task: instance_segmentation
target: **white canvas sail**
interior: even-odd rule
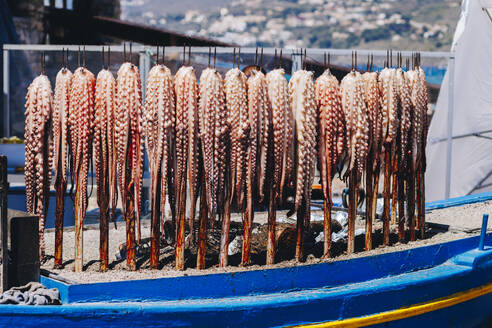
[[[454,105],[452,131],[454,137],[465,134],[476,133],[479,135],[453,139],[452,144],[450,187],[449,197],[456,197],[478,192],[492,190],[492,133],[480,133],[492,129],[492,23],[487,14],[482,8],[488,5],[492,10],[492,3],[475,0],[470,1],[464,0],[462,7],[462,14],[456,29],[453,47],[455,54],[454,79]],[[447,153],[448,115],[450,111],[449,98],[450,69],[448,64],[448,70],[444,78],[436,107],[436,111],[431,123],[428,136],[426,186],[426,199],[432,201],[446,198],[446,163]]]

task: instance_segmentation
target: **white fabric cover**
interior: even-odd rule
[[[481,7],[489,4],[475,0],[464,0],[462,7],[462,14],[456,30],[453,46],[455,53],[453,136],[478,132],[492,129],[492,22]],[[475,192],[492,190],[492,186],[476,189],[477,185],[487,178],[492,170],[492,140],[474,136],[452,140],[452,159],[450,197],[462,196]],[[449,92],[449,68],[444,78],[436,107],[436,111],[432,120],[428,136],[426,184],[426,201],[445,199],[447,141],[436,141],[447,137],[448,102]],[[492,132],[484,135],[492,138]]]

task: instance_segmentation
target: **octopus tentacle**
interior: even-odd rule
[[[183,181],[187,179],[189,184],[190,198],[190,215],[189,219],[190,233],[194,240],[194,224],[196,201],[197,201],[199,184],[198,177],[198,164],[199,158],[198,147],[199,143],[198,114],[198,86],[196,76],[193,67],[187,66],[182,66],[176,74],[174,82],[176,98],[176,138],[181,140],[176,140],[177,158],[178,163],[177,181]]]
[[[133,224],[130,220],[132,217],[134,209],[137,223],[137,243],[139,242],[140,236],[140,197],[142,184],[143,166],[142,123],[142,109],[141,86],[140,75],[137,66],[127,62],[122,65],[118,71],[116,81],[116,92],[115,101],[116,123],[115,130],[117,169],[124,217],[127,219],[127,243],[132,243],[134,237]],[[127,245],[128,249],[127,263],[131,269],[134,269],[134,245]],[[135,208],[128,208],[131,204],[133,202]]]
[[[295,199],[295,210],[297,211],[304,200],[306,203],[306,207],[309,208],[312,185],[314,177],[317,137],[317,108],[315,98],[315,91],[312,77],[314,73],[301,70],[294,73],[289,82],[290,101],[295,123],[295,135],[297,147],[297,159],[296,163],[297,171],[297,175]]]
[[[246,76],[237,68],[233,68],[226,73],[224,82],[225,86],[226,104],[228,115],[228,123],[230,127],[230,144],[231,150],[229,166],[231,167],[231,186],[230,197],[236,197],[237,207],[241,210],[244,205],[246,176],[247,154],[247,150],[249,138],[249,129],[248,108],[246,88]]]
[[[328,69],[315,81],[315,88],[317,104],[319,109],[319,119],[320,129],[318,149],[318,154],[321,177],[322,186],[325,199],[331,201],[331,181],[335,172],[335,168],[339,161],[343,152],[345,135],[344,126],[344,119],[340,96],[340,90],[338,80],[331,74]]]
[[[46,75],[40,75],[34,79],[28,89],[25,106],[26,110],[25,138],[26,158],[25,168],[26,176],[26,202],[27,212],[39,215],[40,258],[43,259],[45,250],[44,231],[45,221],[49,198],[49,189],[51,177],[51,171],[53,152],[52,120],[53,110],[53,94],[49,80]]]
[[[366,159],[369,149],[369,123],[365,101],[365,85],[361,74],[357,72],[351,72],[344,77],[341,83],[342,107],[345,115],[345,119],[347,128],[346,132],[346,136],[349,160],[348,172],[356,167],[358,179],[360,178],[365,167],[366,163]]]
[[[268,98],[265,75],[260,71],[254,71],[247,81],[248,101],[249,110],[250,134],[250,140],[248,160],[250,165],[252,165],[251,174],[252,179],[256,176],[258,187],[258,193],[259,201],[262,202],[264,197],[264,190],[268,148],[269,131],[271,119],[271,112],[268,105]]]
[[[227,139],[227,113],[225,109],[225,96],[222,79],[219,73],[215,69],[207,68],[202,73],[200,80],[200,95],[199,110],[200,134],[205,175],[205,186],[207,203],[211,219],[214,220],[217,212],[217,204],[223,197],[225,182],[226,149]]]

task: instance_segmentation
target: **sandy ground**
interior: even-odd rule
[[[47,248],[46,253],[50,258],[41,267],[77,283],[142,279],[191,275],[198,275],[222,272],[230,272],[274,268],[343,260],[347,259],[398,251],[411,248],[454,240],[474,235],[479,233],[483,213],[490,213],[492,209],[492,201],[433,211],[427,213],[426,218],[429,225],[426,239],[404,244],[397,242],[396,227],[392,225],[391,246],[385,247],[381,245],[381,222],[376,222],[374,237],[375,249],[367,252],[362,251],[364,235],[356,237],[356,254],[347,255],[344,251],[345,243],[337,243],[334,247],[336,257],[324,260],[312,254],[308,254],[305,263],[298,264],[293,260],[286,260],[274,265],[268,266],[255,264],[247,267],[241,267],[234,264],[226,268],[218,268],[217,263],[207,263],[209,269],[199,270],[188,268],[184,271],[174,271],[173,266],[174,260],[171,255],[161,261],[160,270],[148,270],[148,257],[137,258],[138,271],[134,272],[127,271],[125,261],[117,261],[115,257],[120,245],[125,242],[125,226],[120,222],[117,229],[110,228],[109,246],[110,270],[104,273],[99,272],[99,230],[97,225],[87,226],[84,230],[84,273],[73,273],[74,234],[73,228],[65,229],[63,244],[63,252],[64,268],[60,270],[53,270],[54,236],[54,230],[47,230],[45,235]],[[149,220],[142,220],[142,238],[149,237],[150,231]],[[255,222],[262,224],[266,222],[266,213],[255,212]],[[280,211],[276,214],[278,221],[287,222],[296,222],[285,218],[285,211]],[[321,219],[323,215],[321,211],[312,211],[312,220]],[[359,218],[356,224],[356,228],[364,228],[364,221]],[[234,215],[233,220],[239,221],[240,217]],[[194,254],[187,253],[188,257],[194,257]],[[491,222],[488,227],[492,227]],[[186,263],[190,266],[190,262]]]
[[[477,232],[481,229],[483,214],[492,214],[492,201],[471,204],[460,207],[451,207],[432,211],[428,216],[427,221],[432,223],[441,224],[449,227],[449,229],[454,231]],[[488,222],[488,229],[492,229],[492,218]]]

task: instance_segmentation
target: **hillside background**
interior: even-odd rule
[[[450,49],[454,31],[460,12],[460,0],[409,0],[405,1],[387,0],[279,0],[275,1],[263,0],[125,0],[121,2],[123,19],[175,31],[189,35],[194,35],[216,39],[244,46],[270,46],[292,48],[301,47],[340,48],[441,50],[446,51]]]

